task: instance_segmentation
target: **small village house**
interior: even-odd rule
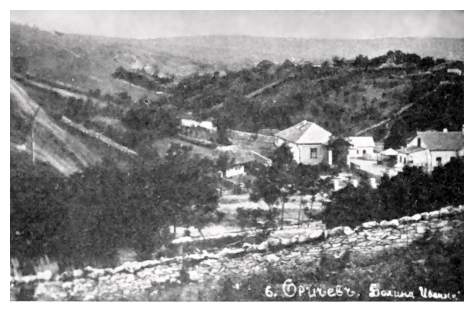
[[[198,127],[206,129],[212,131],[216,131],[217,128],[213,125],[212,121],[196,121],[192,119],[187,119],[183,118],[180,120],[181,126],[182,127],[188,128],[191,127]]]
[[[349,158],[361,158],[369,160],[374,160],[376,157],[374,150],[376,146],[372,136],[352,136],[347,138],[347,141],[352,145],[349,147],[348,154]]]
[[[332,134],[328,131],[313,122],[304,120],[299,123],[291,127],[281,131],[275,134],[275,142],[276,146],[280,146],[284,144],[288,145],[297,164],[316,165],[324,162],[332,166],[332,152],[328,146],[329,141]]]
[[[254,151],[241,149],[234,145],[229,146],[223,146],[217,148],[220,154],[225,154],[230,161],[222,174],[224,178],[231,178],[244,175],[246,174],[246,166],[251,163],[254,162],[262,164],[266,166],[271,164],[271,160],[268,158]]]
[[[447,71],[447,73],[454,74],[461,76],[462,74],[462,70],[458,68],[448,68]]]
[[[455,131],[449,132],[446,128],[442,131],[429,131],[417,132],[416,136],[410,140],[406,147],[399,150],[398,151],[397,167],[402,167],[406,165],[423,167],[426,171],[431,172],[435,167],[444,165],[454,158],[464,156],[464,134],[460,131]]]

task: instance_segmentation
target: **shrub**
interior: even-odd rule
[[[463,159],[453,159],[443,167],[436,168],[431,175],[423,172],[421,168],[413,167],[405,167],[403,171],[394,177],[383,176],[377,189],[372,189],[364,179],[357,188],[350,184],[346,187],[331,194],[330,201],[325,204],[325,209],[321,215],[322,220],[330,227],[341,225],[355,226],[367,221],[376,220],[388,220],[414,214],[437,209],[447,205],[458,205],[463,203],[464,190]]]
[[[260,208],[254,209],[245,209],[240,206],[237,210],[237,223],[243,230],[247,228],[253,228],[258,229],[265,230],[276,227],[275,217],[279,214],[276,209],[270,210],[265,210]]]

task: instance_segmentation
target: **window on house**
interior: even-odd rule
[[[441,166],[442,158],[440,157],[436,157],[436,160],[437,166]]]
[[[366,150],[364,149],[362,153],[363,153],[364,156],[366,154]]]
[[[317,157],[317,148],[310,148],[310,158],[312,159],[316,159]]]
[[[421,147],[421,138],[417,138],[417,147]]]

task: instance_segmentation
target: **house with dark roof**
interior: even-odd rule
[[[397,166],[401,167],[408,165],[419,166],[430,172],[437,166],[442,166],[449,162],[453,158],[460,157],[464,157],[464,135],[462,131],[449,131],[445,129],[442,131],[418,131],[415,137],[410,140],[407,146],[397,151],[398,153]]]
[[[308,165],[314,165],[325,162],[332,166],[332,152],[327,146],[332,135],[330,132],[313,122],[304,120],[299,123],[289,128],[283,130],[275,134],[275,143],[278,147],[285,143],[289,147],[293,155],[295,162]]]

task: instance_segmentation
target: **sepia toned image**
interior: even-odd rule
[[[10,11],[10,301],[464,301],[464,11]]]

